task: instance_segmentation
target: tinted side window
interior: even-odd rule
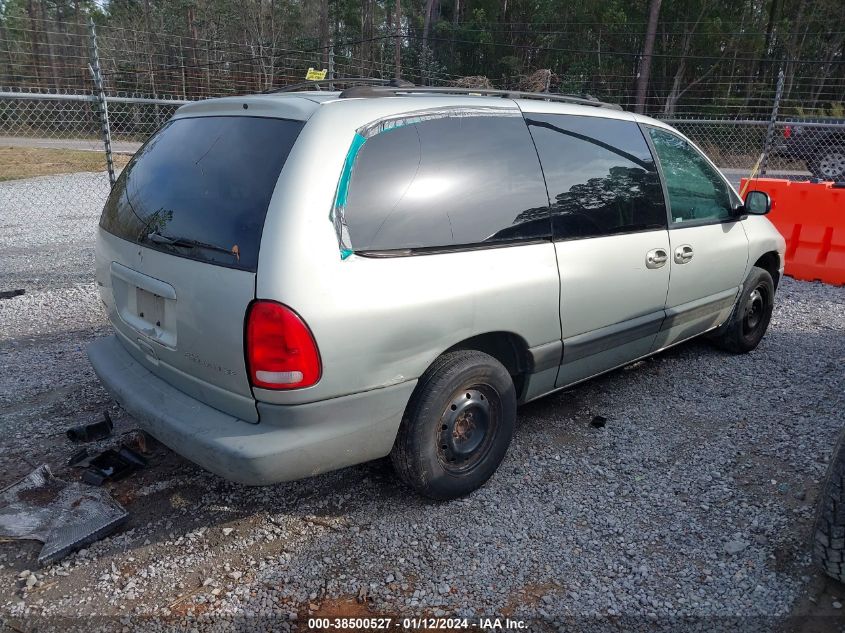
[[[117,236],[171,254],[229,267],[256,271],[259,246],[269,202],[283,166],[304,124],[298,121],[240,116],[178,118],[166,124],[137,152],[113,187],[101,217],[100,227]]]
[[[526,117],[542,163],[552,207],[552,217],[555,239],[565,239],[594,237],[626,232],[654,230],[666,227],[666,215],[662,191],[656,167],[647,144],[637,125],[632,122],[581,116],[532,113]]]
[[[368,139],[359,151],[352,170],[344,213],[352,248],[357,251],[373,251],[468,245],[519,239],[536,239],[550,236],[548,202],[536,153],[522,116],[461,116],[422,121],[385,131]]]
[[[667,187],[673,225],[685,222],[708,220],[725,220],[731,217],[732,199],[729,189],[720,176],[702,155],[684,139],[674,134],[658,128],[647,128],[662,168]]]

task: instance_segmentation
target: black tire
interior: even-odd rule
[[[814,528],[814,558],[825,573],[840,582],[845,583],[845,429],[843,429],[833,452],[826,476],[821,488],[820,496],[817,502],[816,517]]]
[[[813,155],[808,161],[808,168],[813,175],[815,177],[825,181],[840,181],[845,180],[845,146],[839,145],[823,148],[818,148]]]
[[[754,266],[743,284],[743,291],[728,321],[709,336],[710,340],[717,346],[732,353],[747,353],[756,348],[763,337],[769,325],[774,305],[774,285],[770,272]]]
[[[490,478],[504,458],[512,437],[516,414],[516,395],[513,380],[503,365],[487,354],[473,350],[462,350],[445,354],[437,359],[421,378],[405,412],[391,455],[395,470],[402,481],[422,495],[439,500],[453,499],[466,495],[480,487]]]

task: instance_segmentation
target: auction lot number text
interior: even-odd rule
[[[486,631],[503,630],[517,630],[526,628],[526,622],[519,620],[515,620],[495,618],[483,618],[477,621],[472,621],[467,618],[431,618],[417,617],[404,618],[376,617],[366,618],[355,617],[351,618],[308,618],[308,626],[309,630],[336,630],[343,631],[368,630],[386,630],[397,628],[407,631],[424,630],[460,630],[473,629]]]

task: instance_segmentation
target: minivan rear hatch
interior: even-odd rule
[[[243,343],[244,314],[254,297],[258,254],[266,213],[281,171],[305,122],[278,118],[247,116],[201,116],[172,119],[137,152],[117,181],[102,212],[96,271],[112,321],[124,345],[146,368],[179,389],[215,407],[246,420],[258,421],[245,366]]]

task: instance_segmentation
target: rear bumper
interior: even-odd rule
[[[94,341],[87,348],[89,359],[101,382],[126,411],[135,417],[142,428],[176,452],[223,478],[249,485],[263,485],[305,477],[382,457],[390,452],[406,405],[416,384],[415,380],[365,392],[308,404],[284,406],[257,403],[261,419],[258,424],[249,423],[213,408],[176,389],[147,370],[128,353],[114,335]]]

